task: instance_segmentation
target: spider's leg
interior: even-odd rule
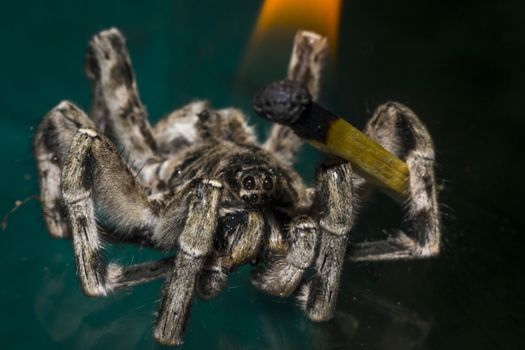
[[[287,79],[303,82],[306,85],[315,102],[318,99],[320,87],[322,69],[324,64],[324,59],[328,52],[328,43],[326,38],[312,32],[300,31],[296,34],[289,64]],[[295,155],[302,145],[302,141],[290,127],[280,124],[273,124],[269,137],[263,145],[264,149],[274,154],[286,163],[291,163]]]
[[[116,150],[109,140],[92,129],[79,128],[69,143],[69,150],[61,161],[61,188],[65,211],[72,237],[78,273],[85,293],[93,296],[106,295],[116,289],[151,280],[165,275],[168,271],[168,267],[173,265],[173,260],[169,258],[157,262],[128,266],[121,266],[115,263],[108,263],[103,259],[102,238],[97,226],[101,224],[116,241],[140,241],[152,246],[156,246],[154,231],[156,227],[158,209],[149,203],[147,198],[131,172],[121,160]],[[56,122],[64,122],[61,118],[71,118],[72,114],[87,118],[83,112],[70,103],[60,109],[61,117],[57,117]]]
[[[269,294],[286,297],[295,291],[301,281],[306,269],[310,267],[315,257],[316,246],[317,242],[317,225],[314,220],[306,216],[298,216],[290,222],[288,231],[290,239],[290,245],[286,252],[274,254],[270,252],[266,258],[265,267],[252,271],[252,283],[259,289]]]
[[[161,260],[126,266],[121,266],[111,263],[108,266],[108,271],[112,273],[110,276],[108,272],[108,277],[111,282],[110,285],[111,291],[119,289],[126,288],[143,283],[151,281],[155,279],[168,276],[173,267],[175,259],[174,257],[168,257]]]
[[[354,219],[354,211],[352,177],[352,171],[349,163],[344,163],[337,165],[319,169],[316,188],[316,197],[313,208],[320,213],[319,224],[321,232],[321,238],[319,252],[315,264],[315,274],[312,279],[305,284],[299,297],[309,318],[315,321],[321,321],[329,319],[333,316],[335,308],[340,281],[340,277],[347,247],[347,234],[351,230]]]
[[[146,163],[156,160],[155,152],[157,147],[147,117],[146,111],[140,100],[133,71],[123,35],[117,29],[113,28],[101,32],[94,36],[89,45],[86,60],[86,67],[88,78],[92,81],[93,95],[93,103],[92,116],[99,130],[109,137],[113,143],[123,150],[134,163],[131,168],[137,173]]]
[[[79,110],[74,107],[71,103],[64,101],[48,113],[44,118],[37,130],[34,139],[34,151],[37,161],[40,183],[40,196],[45,220],[51,236],[59,238],[65,238],[69,237],[69,233],[62,200],[60,175],[62,162],[69,149],[70,144],[78,128],[94,128],[94,123]]]
[[[408,230],[406,234],[402,232],[396,237],[390,238],[384,241],[358,243],[351,246],[350,253],[351,259],[360,261],[375,260],[410,259],[437,255],[440,249],[441,229],[440,212],[439,208],[434,170],[435,162],[433,143],[429,133],[417,116],[407,107],[398,103],[391,102],[379,107],[367,125],[365,131],[368,135],[407,163],[410,171],[409,196],[406,202]]]
[[[218,218],[218,209],[222,188],[221,184],[213,180],[204,180],[194,184],[193,188],[189,194],[189,204],[186,222],[184,228],[177,241],[179,249],[171,275],[163,289],[163,297],[154,333],[156,339],[162,343],[176,345],[181,343],[187,319],[188,319],[196,285],[198,277],[202,270],[207,257],[213,249],[213,238],[216,231]]]

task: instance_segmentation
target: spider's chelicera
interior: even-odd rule
[[[112,29],[97,34],[90,43],[87,56],[87,74],[93,85],[94,97],[91,118],[69,101],[62,102],[48,113],[37,130],[34,145],[39,171],[43,208],[47,225],[52,236],[72,239],[78,274],[85,294],[92,296],[104,296],[118,289],[164,277],[166,281],[154,333],[156,339],[165,344],[181,344],[195,291],[203,299],[213,298],[225,287],[229,273],[239,266],[248,263],[253,265],[252,282],[259,290],[285,298],[295,292],[309,318],[316,321],[327,320],[333,316],[345,253],[352,260],[377,260],[411,258],[435,255],[439,250],[440,225],[433,168],[433,148],[429,134],[413,112],[400,104],[390,103],[379,108],[365,130],[368,135],[408,163],[411,174],[407,219],[411,230],[384,241],[351,244],[348,249],[348,236],[354,220],[355,198],[367,188],[365,181],[353,173],[349,163],[341,162],[319,167],[315,186],[309,189],[292,167],[292,159],[300,140],[284,126],[275,125],[268,140],[260,146],[241,112],[232,108],[215,110],[205,101],[194,102],[170,114],[151,127],[139,97],[124,39],[118,30]],[[131,243],[175,253],[175,257],[169,257],[159,261],[128,266],[106,261],[102,249],[103,241]],[[314,89],[320,74],[314,67],[308,74],[292,65],[290,72],[311,77],[305,84]],[[304,279],[304,272],[312,268],[312,276]]]

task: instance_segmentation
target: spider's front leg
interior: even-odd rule
[[[182,338],[190,310],[198,277],[202,270],[206,259],[213,249],[213,237],[217,227],[218,211],[222,188],[221,184],[213,180],[205,180],[196,183],[189,195],[189,207],[185,226],[177,241],[179,249],[171,275],[164,287],[162,302],[154,333],[156,339],[164,344],[177,345],[182,343]]]
[[[337,165],[319,169],[317,177],[316,194],[313,207],[319,214],[319,226],[321,233],[321,238],[319,252],[315,264],[315,276],[304,285],[299,297],[309,318],[315,321],[321,321],[330,319],[334,313],[340,281],[340,277],[345,257],[347,245],[347,234],[351,230],[354,219],[354,201],[352,181],[352,171],[349,163],[342,163]]]

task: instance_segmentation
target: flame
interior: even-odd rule
[[[341,4],[341,0],[265,0],[260,13],[254,34],[252,38],[252,42],[260,43],[268,35],[272,33],[285,33],[294,32],[301,29],[314,31],[328,38],[329,45],[334,53],[336,45],[339,23]]]
[[[280,79],[285,76],[295,35],[298,30],[309,30],[327,37],[331,54],[327,56],[334,61],[337,41],[342,0],[265,0],[261,7],[257,21],[239,66],[235,90],[240,101],[248,101],[259,88],[273,80]]]

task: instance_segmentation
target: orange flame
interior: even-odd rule
[[[241,95],[247,95],[239,100],[248,100],[247,96],[251,96],[262,86],[273,80],[281,79],[285,73],[296,32],[300,30],[310,30],[327,37],[331,53],[330,58],[335,60],[335,53],[340,17],[342,0],[265,0],[262,5],[256,25],[246,49],[244,56],[239,66],[236,91]]]
[[[336,46],[339,23],[341,0],[265,0],[256,27],[252,42],[261,42],[263,38],[271,33],[279,32],[283,33],[292,32],[302,29],[316,32],[327,37],[330,47],[334,51]]]

